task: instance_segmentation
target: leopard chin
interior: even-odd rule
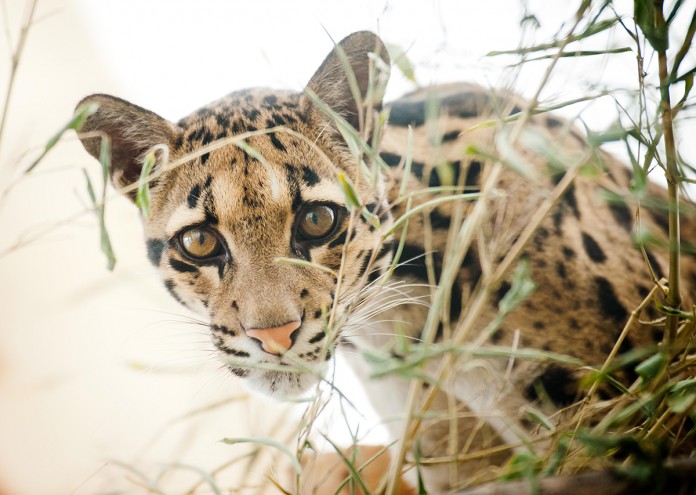
[[[310,369],[303,371],[283,371],[245,368],[240,370],[237,366],[227,365],[231,372],[236,375],[242,377],[242,382],[247,389],[254,393],[259,393],[280,400],[293,399],[305,396],[321,382],[326,370],[326,364],[313,364]]]

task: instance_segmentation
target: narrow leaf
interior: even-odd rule
[[[390,57],[393,63],[406,78],[413,83],[417,83],[415,75],[415,71],[413,65],[406,55],[406,54],[398,45],[392,44],[387,44],[386,46]]]
[[[656,376],[661,371],[665,364],[666,359],[663,353],[657,353],[636,366],[635,371],[645,382],[649,381]]]
[[[96,112],[98,105],[94,103],[88,104],[78,108],[71,119],[55,134],[50,138],[40,156],[32,162],[30,166],[23,172],[26,174],[30,173],[43,159],[46,155],[58,142],[64,133],[70,129],[79,131],[88,117]]]
[[[149,177],[156,162],[156,155],[154,151],[150,151],[146,156],[143,162],[136,195],[136,205],[140,208],[144,218],[149,218],[151,213],[150,207],[151,205],[151,201],[149,187]]]
[[[344,173],[339,171],[337,174],[338,184],[344,195],[346,200],[347,205],[351,208],[360,208],[361,204],[356,191],[352,183],[348,177]]]

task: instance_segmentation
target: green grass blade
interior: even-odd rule
[[[39,157],[35,159],[25,171],[24,174],[30,173],[43,159],[47,154],[58,142],[65,132],[72,129],[79,132],[85,121],[89,116],[95,113],[98,108],[96,103],[89,103],[78,108],[71,119],[57,132],[49,139]]]
[[[107,259],[107,269],[112,272],[116,263],[116,259],[111,241],[106,227],[104,213],[104,207],[103,198],[101,204],[97,203],[96,197],[93,185],[90,178],[85,169],[83,169],[83,174],[85,178],[88,194],[94,206],[94,211],[98,218],[100,231],[100,246]]]
[[[149,189],[149,177],[156,163],[156,156],[154,151],[150,151],[144,159],[139,180],[138,188],[136,194],[136,205],[140,208],[144,218],[149,218],[151,213],[151,201]]]
[[[360,486],[361,492],[367,495],[373,494],[372,492],[366,484],[359,471],[351,460],[347,458],[343,450],[334,443],[327,435],[321,434],[324,438],[334,449],[337,454],[348,469],[349,473],[349,477],[346,482],[356,481]],[[351,489],[351,493],[355,491]]]
[[[503,55],[521,55],[558,48],[560,41],[555,41],[549,43],[541,44],[530,47],[516,49],[512,50],[494,51],[489,52],[485,55],[489,57]],[[579,34],[570,36],[569,40],[567,44],[587,38],[612,27],[619,21],[619,18],[614,18],[591,24],[585,31]]]

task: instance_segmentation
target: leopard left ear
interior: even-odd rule
[[[381,109],[383,96],[382,92],[388,77],[390,59],[384,44],[378,36],[368,31],[359,31],[348,36],[336,45],[310,80],[306,88],[357,130],[362,130],[360,126],[371,120],[363,117],[366,112]],[[320,123],[333,125],[330,118],[316,104],[312,103],[310,95],[303,95],[303,101],[309,108],[309,114]],[[380,63],[371,57],[371,53],[385,63]],[[381,84],[375,79],[379,77],[384,78]],[[356,84],[352,85],[351,80],[353,76]],[[358,94],[354,94],[353,88],[357,89]]]
[[[102,136],[109,136],[111,145],[110,176],[116,188],[124,188],[139,180],[142,169],[144,156],[156,145],[164,145],[173,150],[175,140],[181,131],[178,127],[156,114],[119,98],[102,94],[95,94],[84,99],[76,106],[79,108],[87,104],[96,104],[97,110],[86,119],[79,135],[86,150],[95,158],[100,159]],[[135,194],[132,190],[128,197],[134,200]]]

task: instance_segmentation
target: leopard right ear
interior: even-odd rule
[[[360,31],[347,36],[335,46],[309,81],[307,89],[325,104],[356,129],[360,130],[361,125],[370,121],[361,122],[360,116],[366,111],[381,109],[383,96],[382,89],[375,79],[381,77],[388,80],[390,59],[386,47],[378,36],[368,31]],[[308,95],[304,95],[304,104],[309,108],[308,113],[319,124],[333,127],[332,120],[313,103]],[[377,63],[376,59],[381,59],[381,64]]]
[[[80,138],[84,147],[93,156],[99,160],[102,140],[101,135],[110,137],[111,150],[110,175],[114,186],[119,189],[138,181],[141,173],[143,160],[148,151],[158,144],[164,144],[171,149],[177,137],[181,131],[177,126],[156,114],[116,97],[96,93],[84,99],[76,106],[79,108],[85,105],[94,104],[98,106],[97,110],[87,118],[80,131]],[[135,194],[129,194],[132,200]]]

